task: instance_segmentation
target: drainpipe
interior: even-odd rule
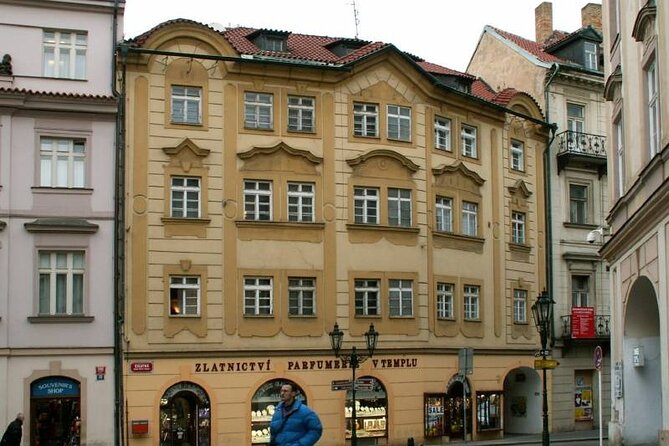
[[[114,290],[114,374],[115,384],[114,433],[115,445],[122,446],[124,442],[125,424],[123,414],[124,401],[123,396],[124,389],[123,382],[123,354],[124,294],[124,209],[123,205],[124,191],[124,144],[125,76],[125,62],[128,53],[122,55],[123,70],[121,81],[121,92],[117,91],[116,78],[117,51],[119,0],[115,0],[114,4],[112,24],[112,54],[111,77],[111,89],[113,96],[117,98],[117,108],[114,146],[115,150],[114,219],[113,266]]]
[[[547,289],[549,296],[553,297],[553,249],[552,220],[551,216],[552,212],[551,185],[551,156],[550,149],[556,136],[557,124],[550,122],[550,93],[549,88],[554,79],[557,75],[561,67],[558,63],[554,63],[552,67],[553,71],[544,85],[545,107],[546,121],[549,125],[551,129],[551,138],[546,147],[543,154],[544,169],[545,175],[544,190],[546,202],[545,209],[546,231],[546,273]],[[551,331],[550,335],[552,347],[555,343],[555,332],[554,313],[551,323]]]

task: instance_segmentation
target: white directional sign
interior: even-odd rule
[[[332,380],[331,385],[331,389],[332,391],[345,390],[351,390],[352,388],[352,381],[350,380]]]

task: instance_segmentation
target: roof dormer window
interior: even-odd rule
[[[255,45],[262,51],[277,52],[284,52],[288,51],[287,46],[287,41],[288,33],[274,32],[259,32],[252,40]]]
[[[599,71],[597,44],[593,42],[589,42],[585,41],[584,44],[584,55],[585,65],[586,69],[594,71]]]

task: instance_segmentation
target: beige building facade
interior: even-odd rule
[[[669,119],[666,96],[669,91],[668,65],[666,55],[669,48],[669,10],[665,2],[645,1],[639,2],[603,1],[606,86],[606,98],[609,102],[609,127],[614,150],[608,166],[612,174],[611,188],[612,202],[607,220],[609,226],[605,234],[607,242],[601,251],[610,266],[613,317],[612,322],[612,359],[614,370],[612,390],[612,415],[609,430],[609,444],[669,445],[669,351],[667,329],[669,318],[667,295],[669,204],[667,200],[667,154]]]
[[[543,154],[549,133],[535,101],[521,92],[501,96],[473,77],[416,59],[387,44],[244,28],[220,30],[182,19],[167,22],[126,43],[120,65],[125,128],[125,341],[123,383],[127,412],[125,437],[130,445],[268,444],[267,422],[278,401],[277,387],[288,380],[297,384],[308,404],[319,413],[325,429],[320,445],[342,445],[351,435],[351,411],[357,406],[359,444],[404,445],[410,437],[418,444],[437,444],[443,440],[501,438],[506,432],[541,432],[541,381],[533,366],[538,337],[529,308],[546,285]],[[334,381],[351,380],[350,362],[333,357],[328,334],[336,323],[345,333],[344,349],[364,353],[364,334],[372,323],[380,334],[377,350],[355,373],[366,380],[352,406],[350,392],[335,389]],[[473,369],[461,376],[458,355],[462,348],[473,348]]]

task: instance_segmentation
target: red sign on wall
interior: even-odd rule
[[[131,371],[136,373],[147,372],[152,372],[153,370],[153,363],[151,362],[132,362],[130,365]]]
[[[571,331],[573,339],[590,339],[595,337],[595,318],[594,307],[572,307],[571,312]]]

